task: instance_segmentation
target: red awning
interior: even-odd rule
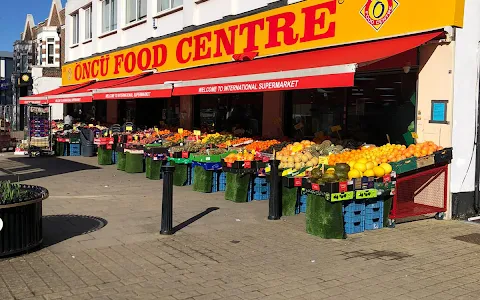
[[[404,52],[417,47],[439,36],[441,32],[427,33],[365,43],[298,53],[240,62],[236,62],[156,74],[135,80],[119,84],[112,88],[95,89],[93,97],[96,100],[171,97],[173,87],[173,95],[217,94],[247,92],[257,92],[299,89],[344,87],[353,86],[355,73],[358,66],[378,61]]]
[[[61,94],[74,91],[90,84],[90,81],[89,83],[85,83],[76,85],[67,86],[63,86],[53,90],[30,96],[24,97],[20,97],[19,102],[21,104],[26,104],[30,103],[35,104],[48,104],[48,96],[58,95]]]
[[[149,75],[152,73],[144,73],[139,75],[126,78],[122,78],[104,81],[92,82],[77,89],[69,91],[64,93],[48,96],[48,103],[83,103],[92,102],[93,98],[93,91],[97,89],[112,87],[117,85],[135,80]]]
[[[354,85],[354,76],[358,65],[376,61],[396,55],[417,47],[437,37],[441,31],[422,34],[345,46],[292,54],[244,62],[238,62],[215,67],[205,67],[190,71],[196,75],[188,77],[198,76],[195,81],[172,74],[167,77],[168,73],[162,74],[169,80],[179,80],[174,85],[173,95],[216,94],[246,92],[258,92],[282,90],[318,88],[349,87]]]

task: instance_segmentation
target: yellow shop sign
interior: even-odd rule
[[[162,72],[229,62],[237,55],[264,57],[312,49],[394,37],[410,34],[430,31],[450,26],[463,27],[463,18],[464,0],[308,0],[190,32],[98,56],[65,65],[62,74],[63,85],[77,84],[95,79],[104,80],[136,75],[146,70],[155,69]]]

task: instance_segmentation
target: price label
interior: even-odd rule
[[[320,187],[319,184],[313,183],[311,184],[312,190],[316,191],[320,191]]]
[[[335,125],[337,126],[332,126],[331,129],[332,132],[337,132],[342,130],[342,127],[339,125]]]
[[[298,177],[295,177],[294,180],[294,186],[297,187],[301,187],[302,185],[302,178]]]
[[[126,131],[133,131],[133,127],[131,126],[126,126]]]
[[[210,161],[212,159],[209,157],[205,157],[206,162],[207,161]]]
[[[342,193],[332,193],[330,198],[331,200],[331,202],[335,202],[352,200],[354,197],[354,192],[352,191],[348,192]]]
[[[138,141],[138,136],[134,136],[134,140],[137,141]]]
[[[157,134],[159,131],[159,129],[155,127],[154,129]]]
[[[182,158],[184,159],[188,159],[189,155],[190,154],[186,151],[182,151]]]
[[[179,134],[183,134],[184,130],[183,128],[179,128],[178,131]]]
[[[251,161],[245,161],[244,164],[244,168],[249,169],[251,169]]]
[[[368,189],[366,190],[360,190],[356,191],[356,199],[358,200],[365,199],[369,199],[376,198],[377,196],[377,190],[375,189]]]
[[[112,150],[112,146],[113,145],[109,144],[107,145],[106,146],[107,151],[108,150]]]
[[[418,134],[416,132],[412,132],[411,135],[413,139],[418,139]]]
[[[265,156],[263,157],[262,158],[262,162],[267,163],[265,162],[269,162],[269,158]]]
[[[230,168],[232,168],[233,164],[232,166],[232,163],[227,163],[227,167]]]
[[[347,182],[340,182],[339,185],[339,192],[342,193],[347,192],[348,187]]]
[[[173,153],[169,153],[170,157],[173,158]]]
[[[201,131],[199,130],[194,130],[194,135],[196,136],[200,136],[201,135]]]
[[[383,181],[384,183],[388,183],[391,182],[391,176],[392,175],[388,174],[383,177]]]
[[[93,124],[89,124],[88,127],[90,127],[90,128],[95,126]]]

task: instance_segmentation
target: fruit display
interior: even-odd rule
[[[237,153],[232,153],[225,157],[224,160],[227,163],[233,163],[237,161],[254,161],[255,159],[255,155],[245,150],[245,151]]]
[[[280,143],[279,141],[275,140],[269,140],[265,141],[255,141],[249,144],[245,147],[246,150],[251,151],[253,150],[259,152],[264,151],[268,149],[272,146]]]
[[[224,143],[233,139],[233,136],[231,135],[223,135],[219,133],[214,133],[216,134],[208,134],[200,141],[204,144],[211,144],[216,145]]]
[[[203,148],[198,153],[198,154],[203,155],[218,155],[225,154],[227,151],[225,149],[215,148],[211,149],[207,149]]]
[[[168,137],[167,140],[172,142],[176,144],[182,143],[186,137],[193,135],[193,134],[191,131],[185,130],[181,133],[176,133],[172,136]]]
[[[249,138],[240,138],[236,139],[222,143],[217,145],[217,147],[222,148],[235,147],[243,145],[246,145],[253,142],[253,139]]]

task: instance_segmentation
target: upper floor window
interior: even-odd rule
[[[55,42],[53,38],[48,38],[47,41],[47,64],[51,65],[54,64],[54,60],[55,52],[54,47],[55,49]]]
[[[39,61],[39,65],[42,65],[43,63],[43,44],[42,40],[39,40],[39,58],[38,56]]]
[[[146,17],[147,15],[147,0],[126,0],[127,2],[127,9],[126,14],[127,20],[126,18],[127,23],[129,23],[140,20]]]
[[[78,12],[73,15],[72,16],[72,22],[73,24],[72,29],[73,29],[72,36],[73,37],[72,42],[74,44],[78,44],[79,42],[79,17]]]
[[[28,70],[28,56],[25,54],[21,54],[20,61],[20,72],[27,72]]]
[[[106,32],[111,31],[117,29],[117,0],[104,0],[102,4],[102,32]]]
[[[158,12],[159,12],[175,8],[183,5],[183,0],[157,0],[157,4]]]
[[[92,7],[89,7],[85,9],[85,40],[88,40],[92,38]]]

